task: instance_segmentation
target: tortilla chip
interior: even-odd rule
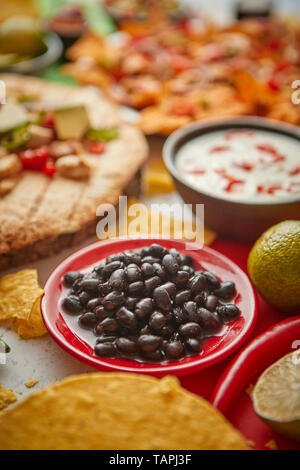
[[[111,373],[92,373],[70,377],[30,395],[0,416],[0,449],[13,450],[104,450],[119,449],[117,450],[190,449],[243,450],[248,448],[244,439],[221,414],[202,398],[182,389],[176,377],[165,377],[161,380],[139,374]]]
[[[43,294],[43,291],[38,284],[37,271],[32,269],[26,269],[13,274],[5,275],[0,281],[0,320],[11,319],[11,318],[26,319],[29,317],[33,304],[37,298]]]
[[[25,385],[27,388],[31,388],[35,386],[39,381],[36,379],[32,379],[30,380],[26,382],[25,381]]]
[[[151,233],[155,236],[159,235],[163,237],[170,237],[176,239],[185,239],[191,242],[195,241],[197,236],[196,231],[196,224],[192,221],[185,221],[184,227],[182,222],[165,214],[152,211],[146,208],[146,206],[140,201],[134,198],[128,198],[127,217],[127,236],[133,236]],[[204,227],[204,245],[210,245],[216,237],[216,233],[209,229]],[[124,233],[120,233],[120,227],[116,230],[118,235],[124,236]]]
[[[44,291],[38,284],[37,271],[32,269],[27,269],[3,277],[0,281],[0,320],[12,320],[14,329],[22,339],[27,339],[42,336],[47,332],[42,319],[40,308],[40,301]]]
[[[16,401],[17,401],[17,397],[13,390],[11,389],[7,389],[3,387],[0,384],[0,410],[4,409],[5,408],[10,404]]]
[[[265,445],[265,447],[269,448],[271,450],[277,450],[277,448],[278,448],[275,440],[272,440],[268,441]]]
[[[143,181],[145,196],[152,196],[157,194],[173,192],[175,190],[172,178],[168,172],[165,166],[161,157],[151,159],[147,165],[143,174]]]
[[[27,319],[17,319],[13,321],[13,325],[15,330],[21,339],[28,339],[42,336],[48,332],[44,324],[41,313],[40,307],[40,303],[43,292],[35,301],[33,305],[30,313]]]

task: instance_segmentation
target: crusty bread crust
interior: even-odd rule
[[[57,102],[62,106],[68,103],[85,103],[89,109],[92,123],[99,126],[119,126],[119,138],[107,144],[105,153],[98,157],[92,175],[88,181],[76,181],[57,176],[52,179],[39,172],[24,171],[22,178],[17,187],[0,200],[0,270],[18,264],[22,264],[57,252],[64,248],[80,241],[95,232],[96,210],[100,204],[110,203],[116,205],[119,197],[124,191],[147,157],[147,143],[141,132],[134,127],[121,121],[117,108],[102,98],[96,91],[48,83],[38,78],[9,75],[0,75],[0,79],[6,83],[7,95],[20,88],[24,94],[38,94],[41,99],[52,105]]]

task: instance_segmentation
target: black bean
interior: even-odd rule
[[[153,362],[158,362],[164,360],[164,354],[162,350],[158,348],[154,351],[149,352],[145,353],[144,353],[147,359]]]
[[[221,322],[218,316],[215,312],[212,312],[204,308],[200,307],[198,310],[199,316],[199,322],[202,328],[208,333],[214,333],[218,331],[219,330],[221,326]]]
[[[140,265],[141,261],[141,257],[138,253],[129,250],[124,252],[125,262],[126,265],[133,263],[139,265]]]
[[[120,324],[123,327],[133,330],[137,328],[137,320],[135,314],[131,311],[125,307],[121,307],[116,314],[116,319]]]
[[[103,302],[102,302],[105,309],[109,311],[114,310],[120,306],[124,303],[124,294],[117,291],[112,291],[104,297]]]
[[[214,293],[219,297],[225,300],[230,300],[234,297],[235,293],[235,285],[233,282],[229,281],[224,281],[226,282],[222,282],[220,288],[216,289]]]
[[[188,320],[187,314],[185,313],[181,307],[175,307],[173,310],[173,318],[176,325],[180,325],[183,323],[187,322]]]
[[[204,305],[207,295],[205,291],[203,291],[200,293],[195,295],[193,299],[197,304],[199,306],[204,306]]]
[[[114,342],[117,338],[116,336],[103,336],[101,337],[96,339],[96,344],[101,343],[107,343],[111,342],[110,343]]]
[[[104,332],[109,334],[111,333],[115,333],[119,328],[119,326],[115,320],[115,319],[108,317],[107,317],[99,324],[102,328]]]
[[[209,287],[214,290],[219,288],[220,286],[220,282],[217,276],[210,272],[206,271],[203,273],[207,281]]]
[[[204,304],[207,309],[211,311],[215,311],[218,304],[218,298],[214,295],[208,295],[205,300],[205,302]]]
[[[108,282],[109,287],[113,290],[122,291],[125,287],[126,281],[125,270],[121,268],[120,268],[116,270],[111,274],[111,275]]]
[[[144,298],[137,302],[135,310],[135,313],[138,318],[143,318],[145,317],[152,312],[153,308],[153,299],[149,297],[150,298]]]
[[[155,271],[155,270],[152,264],[148,263],[143,263],[141,266],[141,271],[145,278],[150,277],[154,275]]]
[[[179,270],[176,274],[172,279],[173,279],[173,281],[176,285],[177,286],[181,288],[186,286],[186,285],[189,280],[189,273],[186,271]]]
[[[78,271],[70,271],[66,273],[63,278],[64,285],[67,287],[71,287],[73,284],[77,279],[81,279],[83,276],[83,274]]]
[[[162,338],[158,336],[147,334],[142,334],[138,339],[138,345],[142,351],[147,353],[155,351],[162,343]]]
[[[165,268],[160,264],[158,263],[153,263],[153,267],[154,269],[155,275],[159,276],[163,281],[165,280],[167,276]]]
[[[154,311],[151,315],[149,321],[149,326],[155,330],[161,330],[166,324],[166,318],[162,313],[158,311]]]
[[[113,254],[107,257],[106,262],[106,264],[108,264],[115,261],[124,262],[125,260],[125,255],[122,253],[118,253],[120,254]]]
[[[153,277],[146,279],[144,282],[146,294],[151,294],[153,290],[161,284],[161,279],[157,276],[153,276]]]
[[[164,255],[168,253],[168,250],[164,247],[158,244],[152,244],[149,248],[149,254],[154,257],[158,258],[162,258]]]
[[[143,258],[142,258],[141,262],[144,264],[145,263],[153,264],[155,263],[159,263],[160,261],[160,259],[149,255],[150,256],[147,256]]]
[[[201,350],[201,343],[198,339],[194,338],[187,338],[185,342],[186,347],[192,352],[197,353],[199,353]]]
[[[149,325],[148,324],[144,326],[140,331],[140,335],[151,335],[152,333],[152,331]]]
[[[180,324],[179,331],[182,336],[193,337],[200,335],[201,329],[198,323],[193,322],[189,322],[181,325]]]
[[[196,273],[189,281],[189,287],[193,293],[198,293],[202,291],[205,288],[206,284],[206,280],[205,276],[201,273]]]
[[[142,276],[140,268],[135,264],[129,264],[125,269],[126,276],[128,280],[129,283],[131,283],[139,281],[142,279]]]
[[[86,312],[79,317],[78,321],[80,326],[87,329],[91,329],[94,328],[97,323],[98,320],[96,314],[93,312]]]
[[[182,356],[184,349],[184,348],[181,342],[179,341],[171,341],[166,347],[166,355],[167,359],[177,359]]]
[[[185,254],[183,255],[181,255],[182,260],[182,264],[187,265],[192,267],[194,266],[194,262],[192,258],[189,256]]]
[[[100,322],[105,318],[109,316],[109,314],[105,309],[103,306],[97,306],[94,311],[97,317]]]
[[[115,346],[111,343],[109,342],[105,342],[107,343],[100,343],[96,344],[95,349],[95,354],[101,357],[114,357],[116,354],[116,350]]]
[[[96,291],[99,285],[99,281],[98,279],[90,278],[83,278],[80,283],[80,285],[81,289],[89,291]]]
[[[124,305],[131,310],[133,310],[135,308],[136,304],[137,303],[139,299],[136,297],[126,297]]]
[[[186,314],[189,322],[196,322],[198,321],[198,317],[197,306],[196,302],[192,301],[188,301],[183,304],[183,310]]]
[[[183,290],[179,292],[178,292],[175,297],[175,301],[174,299],[176,305],[181,305],[185,302],[189,301],[191,297],[191,293],[190,290]]]
[[[179,269],[179,264],[175,257],[171,254],[168,254],[164,256],[162,260],[162,263],[166,270],[171,274],[176,274]]]
[[[226,304],[228,305],[224,305],[217,307],[217,312],[221,318],[225,323],[232,321],[239,317],[241,313],[240,309],[234,304]]]
[[[102,274],[104,278],[107,278],[116,270],[124,267],[124,263],[120,261],[114,261],[107,264],[103,267]]]
[[[186,265],[182,265],[180,268],[180,270],[188,272],[191,276],[192,275],[195,273],[194,269],[190,266]]]
[[[135,342],[125,337],[121,337],[116,340],[116,345],[119,351],[124,354],[126,355],[130,355],[136,353],[137,350],[137,346]]]
[[[79,298],[79,300],[82,306],[86,306],[88,302],[89,302],[91,298],[88,292],[84,291],[82,292],[80,292],[78,296]],[[90,307],[89,310],[91,310]]]
[[[110,292],[111,292],[111,287],[110,287],[108,282],[103,282],[105,283],[99,283],[98,291],[104,296]]]
[[[93,298],[88,301],[86,305],[87,309],[91,311],[95,311],[94,310],[97,306],[101,305],[101,298],[97,297],[98,298]]]
[[[154,289],[153,293],[153,297],[158,307],[164,311],[171,311],[172,309],[172,303],[171,298],[168,292],[163,286],[159,286]]]
[[[174,328],[172,326],[168,325],[167,325],[163,327],[162,328],[159,333],[163,338],[170,338],[174,332]]]
[[[176,260],[179,265],[183,264],[182,263],[182,257],[180,253],[175,248],[171,248],[169,251],[169,252]]]
[[[62,306],[66,309],[68,313],[75,314],[82,312],[83,308],[78,297],[74,295],[69,295],[63,299]]]
[[[165,283],[164,283],[161,287],[167,290],[172,299],[176,294],[176,286],[173,282],[169,281]]]
[[[132,296],[138,296],[142,293],[144,288],[144,284],[143,281],[136,281],[138,282],[134,282],[130,284],[129,283],[128,289],[128,293]]]

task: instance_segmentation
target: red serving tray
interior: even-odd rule
[[[300,444],[280,437],[271,431],[253,412],[250,398],[248,394],[244,392],[239,394],[236,405],[231,409],[229,413],[225,412],[226,416],[234,425],[238,429],[248,438],[254,442],[254,448],[267,450],[266,443],[272,439],[276,442],[278,449],[300,449]],[[211,401],[213,392],[222,375],[229,364],[237,355],[237,352],[225,360],[210,368],[201,372],[186,376],[178,377],[183,387]],[[258,295],[258,301],[259,311],[256,325],[252,333],[243,346],[243,351],[254,338],[276,324],[284,320],[286,316],[269,305]],[[247,273],[247,258],[252,245],[239,243],[222,239],[217,239],[212,245],[212,247],[231,259]],[[266,367],[276,360],[275,356],[266,352],[265,363]],[[292,350],[287,348],[279,349],[279,357]],[[249,381],[255,384],[255,377],[249,371]],[[230,398],[230,386],[225,390]],[[300,326],[299,331],[297,339],[300,339]],[[270,350],[277,349],[275,344]],[[241,368],[240,375],[245,374]],[[228,402],[232,404],[231,397]]]

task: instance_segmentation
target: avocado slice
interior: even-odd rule
[[[58,138],[62,140],[73,139],[81,139],[86,132],[90,125],[88,113],[86,107],[83,105],[76,105],[54,110],[54,118],[55,128]]]
[[[8,102],[5,104],[1,105],[0,110],[0,133],[5,133],[27,123],[28,121],[28,114],[22,105],[12,102]]]

